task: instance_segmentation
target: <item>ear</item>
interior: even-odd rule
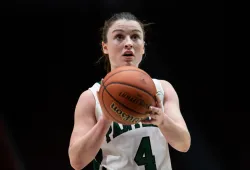
[[[102,42],[102,49],[104,54],[108,54],[108,50],[107,45],[106,43]]]

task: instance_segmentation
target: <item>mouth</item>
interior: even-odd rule
[[[123,56],[128,57],[133,57],[134,55],[132,51],[125,51],[127,52],[123,53]]]
[[[123,55],[123,59],[125,62],[129,62],[133,61],[134,56],[132,55]]]
[[[130,62],[133,61],[133,56],[124,56],[123,60],[126,62]]]
[[[134,54],[123,54],[123,56],[130,57],[134,56],[132,55]]]

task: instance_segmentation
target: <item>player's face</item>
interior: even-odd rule
[[[124,20],[119,20],[113,23],[113,24],[109,29],[107,35],[107,43],[102,42],[103,52],[106,54],[108,54],[111,66],[111,69],[113,69],[120,66],[129,65],[138,67],[138,66],[142,59],[142,55],[144,54],[144,42],[143,31],[141,27],[138,22],[131,20],[126,20],[122,19]]]

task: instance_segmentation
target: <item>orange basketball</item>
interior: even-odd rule
[[[155,99],[156,92],[156,88],[154,83],[152,79],[149,74],[142,70],[136,67],[132,66],[123,66],[115,69],[108,73],[101,82],[101,86],[98,95],[99,100],[102,110],[106,117],[115,122],[127,125],[135,124],[149,117],[150,110],[149,109],[150,106],[156,106],[156,97]]]

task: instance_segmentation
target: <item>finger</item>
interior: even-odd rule
[[[153,120],[142,120],[141,123],[144,124],[151,124],[151,121]]]
[[[158,115],[159,114],[152,114],[150,115],[151,119],[156,119]]]
[[[152,118],[151,117],[150,115],[149,117],[148,117],[145,119],[140,121],[145,124],[150,124]]]
[[[155,119],[151,119],[149,120],[142,120],[141,123],[144,124],[156,124],[157,121]]]
[[[152,111],[151,115],[154,114],[160,114],[160,110],[162,109],[152,106],[150,108],[151,112]]]
[[[149,120],[142,120],[141,123],[144,124],[152,124],[156,125],[157,121],[153,119]]]

